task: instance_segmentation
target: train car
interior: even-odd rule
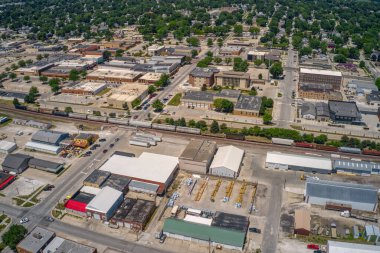
[[[241,140],[245,140],[245,136],[241,134],[227,133],[226,136],[227,139]]]
[[[139,141],[129,140],[129,144],[132,145],[144,147],[150,147],[150,144],[146,142]]]
[[[318,150],[333,151],[335,152],[338,151],[338,148],[333,146],[322,145],[320,144],[316,144],[315,147]]]
[[[305,142],[296,142],[295,141],[294,146],[298,147],[309,148],[315,148],[314,144]]]
[[[87,119],[88,114],[87,116],[87,114],[75,113],[70,113],[69,112],[68,117],[72,118],[81,119]]]
[[[153,123],[152,126],[153,129],[156,129],[170,131],[174,131],[176,130],[176,126],[175,125],[171,125],[161,124]]]
[[[49,114],[53,114],[54,110],[53,109],[45,108],[40,108],[39,111],[40,113]]]
[[[380,151],[368,149],[363,149],[362,154],[367,155],[380,156]]]
[[[147,133],[143,132],[136,132],[135,135],[136,136],[140,137],[153,139],[153,140],[157,142],[161,142],[162,140],[162,138],[161,137],[154,134]]]
[[[182,127],[178,126],[177,125],[176,132],[189,133],[194,134],[198,134],[198,136],[201,132],[201,130],[197,128]]]
[[[39,112],[39,110],[40,108],[32,106],[27,106],[26,109],[28,111]]]
[[[285,145],[288,146],[292,146],[294,142],[295,141],[290,139],[276,138],[272,138],[272,143],[275,144]]]
[[[103,116],[88,115],[87,118],[89,120],[91,120],[101,122],[107,122],[108,120],[108,118]]]
[[[138,136],[135,136],[131,137],[131,139],[132,141],[143,142],[149,143],[151,146],[155,146],[157,145],[157,141],[151,138]]]
[[[27,106],[19,105],[15,105],[15,109],[23,110],[27,110]]]
[[[363,153],[362,152],[361,149],[357,148],[345,147],[340,147],[339,146],[338,151],[346,153],[359,154]]]
[[[129,119],[125,118],[108,118],[108,122],[111,123],[123,125],[129,125]]]
[[[139,121],[135,121],[131,120],[129,123],[130,126],[139,127],[147,128],[151,128],[152,127],[152,123],[151,122]]]
[[[68,113],[67,112],[55,110],[54,112],[53,110],[53,114],[57,116],[68,117]]]

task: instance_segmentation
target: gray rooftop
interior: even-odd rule
[[[336,169],[349,169],[362,171],[366,171],[371,172],[373,168],[380,170],[380,164],[378,163],[363,161],[359,161],[343,159],[335,159],[333,162],[333,168]]]
[[[228,89],[224,89],[222,90],[217,94],[214,96],[229,98],[239,98],[241,94],[241,91],[240,90]]]
[[[346,201],[362,203],[371,203],[369,204],[377,203],[378,200],[377,195],[377,189],[369,185],[356,184],[332,181],[307,179],[306,184],[306,195],[311,196],[328,199],[340,201]]]
[[[327,103],[321,102],[317,102],[315,106],[316,111],[316,115],[319,116],[323,116],[330,117],[330,114],[329,109]]]
[[[33,157],[23,154],[15,153],[17,154],[8,154],[5,158],[2,164],[2,166],[9,168],[17,169],[26,161],[31,159]]]
[[[18,244],[18,247],[23,249],[24,251],[34,253],[40,252],[40,251],[55,235],[55,233],[53,232],[40,227],[36,227],[29,235]]]
[[[196,77],[211,78],[214,74],[215,73],[219,72],[219,70],[215,68],[203,68],[197,67],[189,74],[192,76]]]
[[[316,116],[316,109],[314,104],[309,102],[306,102],[302,104],[301,110],[301,114],[304,115],[309,114],[315,116]]]
[[[216,142],[206,140],[192,139],[180,156],[180,159],[190,160],[198,162],[206,162],[210,159],[211,159],[214,154],[216,147]]]
[[[197,91],[191,91],[186,93],[185,93],[182,99],[194,100],[201,101],[207,101],[212,102],[214,98],[214,94],[209,92]]]
[[[133,180],[129,183],[129,187],[130,189],[133,188],[144,189],[151,192],[157,192],[159,185],[155,184],[147,183],[134,180]]]
[[[246,232],[248,228],[249,224],[249,218],[245,216],[227,213],[221,212],[216,212],[213,218],[212,223],[211,225],[214,226],[223,228],[228,229],[236,230],[244,232]]]
[[[360,113],[355,102],[337,101],[333,100],[335,101],[330,100],[329,102],[328,100],[328,104],[330,112],[340,117],[353,117],[357,118],[360,117]]]
[[[124,192],[131,180],[130,178],[121,176],[115,174],[111,174],[102,185],[102,187],[104,187],[108,186],[119,191]]]
[[[300,83],[299,88],[300,90],[305,91],[322,92],[329,92],[334,90],[332,85],[330,84],[324,84],[306,83]]]
[[[375,85],[373,81],[367,81],[355,80],[351,80],[347,85],[347,87],[352,88],[359,89],[367,89],[371,90],[378,91],[378,89],[376,85]]]
[[[33,158],[29,160],[29,166],[42,168],[44,170],[49,172],[56,173],[63,168],[63,164],[40,159],[36,158]]]
[[[252,111],[259,111],[261,106],[262,99],[261,97],[253,96],[241,95],[238,101],[235,106],[235,109],[247,110]]]
[[[62,244],[58,247],[54,253],[91,253],[96,251],[96,249],[92,247],[74,242],[69,240],[64,240]]]
[[[94,184],[100,186],[102,185],[111,174],[111,173],[107,171],[100,170],[96,169],[98,170],[94,170],[83,182],[84,185],[89,184]]]
[[[61,139],[62,139],[66,136],[68,136],[68,134],[66,133],[55,131],[41,130],[37,132],[31,137],[32,141],[39,142],[55,144]]]

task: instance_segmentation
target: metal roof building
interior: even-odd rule
[[[377,191],[378,189],[369,185],[356,184],[339,182],[330,181],[324,180],[319,180],[307,179],[306,183],[305,198],[305,202],[307,203],[325,206],[327,202],[332,202],[338,204],[350,205],[352,209],[364,211],[374,212],[377,208],[378,202]]]
[[[2,167],[3,171],[7,172],[11,172],[19,174],[26,170],[28,168],[28,164],[29,160],[33,157],[23,154],[18,153],[16,154],[8,154],[5,158],[2,164]]]
[[[164,224],[163,231],[167,236],[175,238],[182,240],[186,240],[198,242],[203,243],[209,243],[209,240],[214,247],[218,244],[222,245],[226,248],[234,249],[238,250],[242,250],[244,246],[246,236],[246,232],[235,230],[227,229],[219,227],[214,226],[210,226],[197,223],[187,222],[186,221],[172,218],[167,218]]]
[[[380,248],[379,246],[370,245],[362,244],[350,243],[334,241],[328,241],[327,246],[327,253],[375,253],[379,252]]]
[[[29,167],[41,170],[52,173],[56,173],[55,174],[62,170],[64,166],[62,163],[58,163],[40,159],[34,158],[33,158],[29,160]]]
[[[99,170],[95,170],[83,181],[83,185],[88,186],[99,188],[100,188],[105,181],[110,177],[111,173],[107,171]]]
[[[31,231],[17,246],[17,252],[21,252],[36,253],[41,252],[49,243],[55,236],[55,233],[46,229],[39,227],[37,227]]]
[[[85,245],[69,240],[59,237],[55,237],[45,248],[42,252],[45,253],[61,253],[65,252],[76,253],[94,253],[98,250],[95,248]]]
[[[31,139],[34,142],[36,142],[51,145],[58,146],[60,141],[61,141],[69,137],[69,134],[67,133],[60,132],[56,131],[40,130],[33,135]]]
[[[48,144],[31,141],[25,144],[25,148],[29,150],[43,152],[43,153],[54,154],[54,155],[59,153],[60,152],[62,148],[59,146],[52,145]]]
[[[0,153],[7,154],[12,153],[16,148],[17,150],[17,146],[16,143],[8,141],[6,141],[2,140],[1,142],[0,140]]]
[[[266,162],[265,167],[273,169],[292,170],[310,172],[316,173],[327,174],[332,172],[332,164],[330,159],[316,156],[310,156],[294,154],[290,154],[273,151],[274,152],[267,152]]]
[[[106,220],[110,219],[118,207],[119,207],[123,200],[123,193],[110,187],[106,186],[87,204],[86,209],[87,215],[97,220]]]
[[[179,168],[182,170],[190,171],[192,172],[205,174],[207,173],[212,160],[217,148],[216,142],[206,140],[193,139],[189,143],[185,149],[182,153],[179,158]]]
[[[235,178],[238,176],[240,170],[240,166],[243,159],[244,154],[244,150],[237,148],[233,146],[229,145],[230,146],[224,146],[219,148],[210,166],[210,174],[220,176]]]
[[[378,163],[371,162],[365,161],[349,160],[343,159],[335,159],[333,162],[333,170],[337,172],[338,173],[342,173],[358,175],[363,175],[368,176],[372,174],[378,174],[380,170],[380,164]]]
[[[176,157],[145,152],[144,152],[138,157],[129,157],[117,155],[116,154],[110,157],[108,161],[101,166],[98,170],[107,171],[116,175],[128,177],[135,181],[142,183],[154,184],[159,186],[157,191],[158,195],[164,193],[172,181],[175,173],[178,167],[178,158]]]

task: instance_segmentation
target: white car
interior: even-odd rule
[[[29,219],[26,217],[25,217],[20,220],[20,224],[23,224],[29,222]]]

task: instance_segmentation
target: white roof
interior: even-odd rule
[[[56,252],[57,248],[59,248],[65,240],[66,239],[64,239],[60,237],[56,236],[46,247],[43,251],[43,253],[49,253]]]
[[[135,178],[139,179],[138,178],[155,182],[166,183],[167,179],[171,176],[173,172],[178,166],[178,158],[176,157],[151,153],[143,152],[138,158],[134,157],[129,157],[117,155],[113,155],[107,162],[100,167],[100,170],[108,171],[114,174]]]
[[[82,192],[95,195],[100,194],[98,193],[102,190],[99,188],[88,186],[83,186],[80,190],[80,192]]]
[[[338,76],[342,76],[342,73],[340,71],[326,70],[314,69],[304,68],[300,68],[300,73],[314,74],[323,75]]]
[[[35,142],[31,141],[30,141],[25,144],[25,148],[29,149],[44,150],[53,152],[58,153],[61,148],[59,146],[55,146],[42,143]]]
[[[254,55],[263,56],[267,53],[266,52],[258,51],[249,51],[248,54],[250,55]]]
[[[191,215],[186,215],[184,219],[184,221],[186,221],[194,223],[206,225],[211,226],[212,220],[211,218],[207,218]]]
[[[238,172],[239,170],[240,165],[244,155],[244,150],[237,148],[233,146],[229,145],[230,146],[225,146],[218,148],[218,150],[216,154],[210,167],[211,169],[220,167],[224,167],[235,172]]]
[[[15,148],[16,147],[16,143],[8,141],[6,141],[2,140],[1,142],[0,140],[0,149],[3,150],[11,150]]]
[[[290,154],[278,152],[267,152],[266,163],[281,164],[290,165],[294,166],[307,167],[319,169],[332,170],[332,163],[330,159],[328,158],[310,156],[294,154]]]
[[[122,196],[122,192],[114,189],[108,186],[102,188],[99,192],[88,204],[86,208],[86,209],[102,213],[107,213],[112,207],[118,199]]]
[[[380,251],[380,247],[379,246],[371,245],[360,244],[332,241],[328,241],[327,248],[329,253],[371,253],[378,252]]]

